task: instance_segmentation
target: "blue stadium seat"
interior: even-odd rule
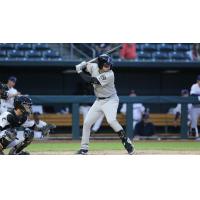
[[[6,58],[7,56],[6,51],[0,50],[0,58]]]
[[[49,59],[60,59],[60,57],[59,53],[51,50],[48,51],[44,53],[44,58]]]
[[[142,48],[144,52],[153,52],[157,51],[157,44],[146,43],[142,45]]]
[[[177,52],[173,52],[171,53],[170,54],[170,58],[174,61],[179,61],[188,60],[187,55],[183,53]]]
[[[15,44],[11,43],[0,43],[0,49],[3,50],[14,50],[15,48]]]
[[[152,54],[153,58],[156,60],[169,60],[170,58],[168,53],[164,52],[156,52]]]
[[[32,48],[32,44],[26,43],[19,43],[21,44],[16,44],[16,49],[19,50],[24,50],[25,51],[33,49]]]
[[[137,43],[136,46],[136,51],[139,52],[139,51],[143,51],[143,45],[145,44]]]
[[[173,52],[174,51],[174,47],[173,44],[161,43],[163,44],[158,44],[158,50],[161,52]]]
[[[190,45],[188,44],[182,44],[178,43],[180,44],[175,44],[174,47],[176,52],[186,52],[190,50],[191,50],[190,47]]]
[[[41,51],[50,50],[49,46],[47,45],[49,44],[43,43],[36,43],[38,44],[33,44],[34,51],[35,50]]]
[[[28,51],[26,54],[26,57],[29,59],[41,59],[42,57],[42,53],[38,51],[30,50],[32,51]]]
[[[24,58],[24,53],[22,51],[12,50],[7,52],[9,58],[17,58],[15,59],[20,58]]]
[[[138,57],[138,60],[151,60],[152,58],[152,54],[147,52],[145,52],[141,51],[143,52],[139,52],[137,53]]]

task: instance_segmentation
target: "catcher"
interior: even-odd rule
[[[28,120],[29,115],[31,114],[32,100],[26,96],[19,96],[14,98],[14,109],[9,110],[0,115],[0,154],[4,154],[4,149],[11,148],[9,152],[10,155],[29,155],[29,152],[23,150],[29,145],[30,145],[33,140],[34,136],[34,131],[36,128],[35,122],[32,120]],[[49,132],[45,127],[43,131],[43,135]],[[22,129],[19,132],[18,129]]]

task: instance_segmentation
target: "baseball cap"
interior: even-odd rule
[[[16,83],[17,79],[15,76],[10,76],[8,80],[12,81]]]
[[[197,81],[200,81],[200,75],[197,76]]]

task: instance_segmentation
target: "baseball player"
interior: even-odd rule
[[[175,116],[174,121],[174,125],[176,128],[178,121],[179,117],[180,119],[181,113],[181,104],[177,104],[177,106],[173,109],[173,113]],[[188,104],[188,127],[192,126],[191,125],[191,114],[192,104]],[[184,97],[188,97],[189,95],[189,91],[186,89],[182,89],[181,92],[181,96]]]
[[[90,130],[92,126],[98,119],[103,113],[106,118],[108,123],[119,136],[125,148],[129,154],[133,154],[134,149],[130,140],[126,135],[126,134],[122,127],[119,123],[116,118],[119,101],[115,87],[114,80],[114,73],[111,68],[113,66],[111,58],[106,54],[103,54],[98,57],[97,63],[86,63],[85,61],[76,66],[76,70],[82,79],[87,82],[93,84],[95,96],[96,96],[96,100],[90,109],[88,113],[84,122],[83,127],[81,146],[80,151],[79,149],[78,154],[83,154],[83,155],[88,153],[90,133]],[[90,76],[83,72],[86,71],[90,73]]]
[[[56,126],[51,124],[47,124],[46,122],[41,120],[40,117],[40,113],[38,112],[34,112],[33,115],[33,120],[30,120],[30,122],[34,123],[35,127],[34,128],[34,139],[41,139],[48,135],[52,129],[56,128]]]
[[[195,136],[197,138],[199,137],[198,128],[198,119],[200,115],[200,104],[193,104],[192,108],[191,109],[191,134]],[[199,99],[200,93],[200,75],[197,76],[197,81],[196,83],[192,85],[190,92],[190,95],[193,96],[198,96]]]
[[[7,83],[8,91],[8,98],[6,99],[1,99],[1,106],[0,113],[2,113],[8,110],[8,109],[12,109],[14,107],[13,103],[14,105],[14,100],[15,96],[21,95],[20,94],[14,87],[16,83],[17,79],[16,77],[12,76],[10,77],[9,78]]]
[[[22,130],[18,130],[16,134],[16,139],[9,144],[6,148],[12,148],[9,153],[10,154],[15,154],[26,155],[30,154],[27,152],[23,152],[17,153],[15,148],[12,147],[17,147],[22,143],[25,141],[26,132],[27,128],[29,128],[31,132],[32,130],[34,140],[35,139],[42,139],[49,134],[52,129],[56,128],[56,126],[55,125],[47,124],[47,123],[39,119],[40,114],[39,112],[35,112],[34,114],[33,112],[33,120],[30,119],[29,116],[27,116],[27,120],[25,122],[22,126],[23,127]]]
[[[133,131],[134,129],[136,124],[142,120],[142,117],[145,111],[145,106],[144,108],[143,104],[139,103],[134,103],[133,106]],[[122,106],[122,107],[120,111],[121,113],[125,115],[126,114],[127,106],[125,103]],[[132,89],[129,95],[129,96],[134,97],[136,96],[136,92],[133,90]]]
[[[8,97],[8,91],[9,89],[6,84],[4,84],[0,83],[0,99],[2,99],[6,100]]]
[[[19,138],[17,138],[17,133],[16,128],[21,127],[21,125],[24,129],[24,139],[17,144],[17,145],[13,144],[12,149],[11,149],[9,154],[15,154],[17,155],[30,154],[22,150],[29,145],[32,142],[34,134],[32,130],[31,129],[32,124],[28,126],[23,126],[23,125],[27,120],[27,116],[31,113],[31,109],[32,103],[31,99],[25,96],[20,96],[15,98],[14,103],[14,109],[11,109],[5,112],[0,115],[0,154],[3,154],[3,150],[12,146],[8,146],[15,140]]]

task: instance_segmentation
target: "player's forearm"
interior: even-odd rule
[[[83,72],[80,72],[79,74],[80,76],[85,82],[93,84],[100,84],[100,83],[96,77],[92,77],[88,75]]]

